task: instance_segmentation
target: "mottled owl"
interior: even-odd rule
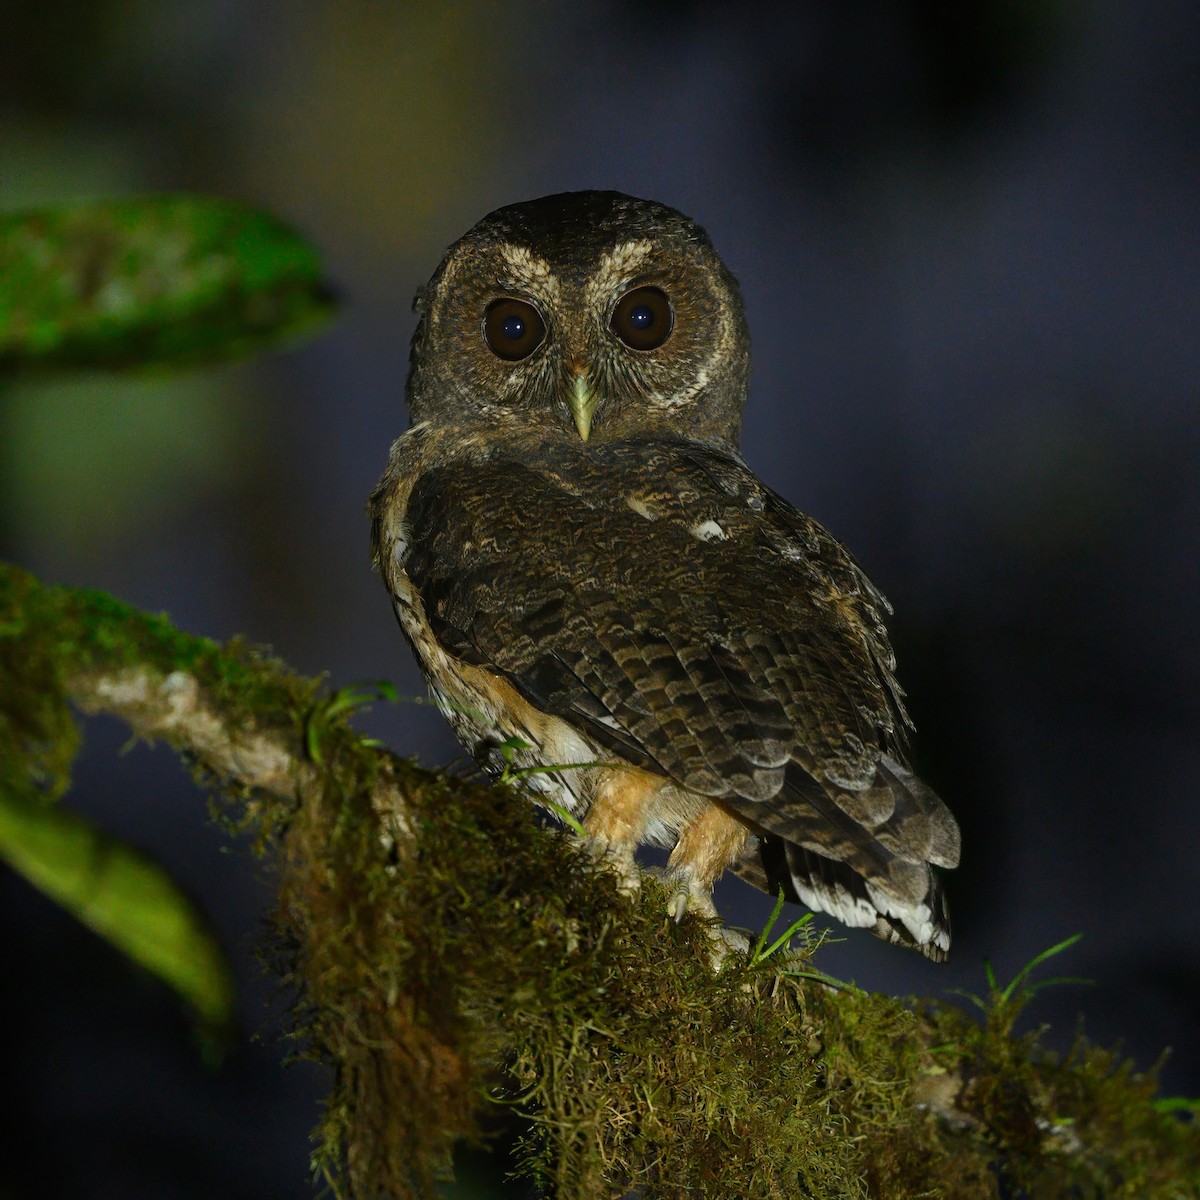
[[[463,743],[487,768],[546,767],[523,775],[533,795],[574,815],[628,887],[636,885],[635,849],[644,842],[668,847],[674,912],[713,916],[712,885],[727,868],[759,887],[942,961],[949,949],[949,921],[936,867],[954,867],[959,859],[959,829],[943,802],[908,768],[904,747],[908,724],[883,617],[891,609],[842,544],[758,479],[739,454],[738,438],[747,385],[749,340],[738,285],[699,226],[671,207],[613,192],[587,191],[549,196],[493,211],[450,248],[418,301],[407,394],[412,426],[393,444],[386,472],[370,499],[375,560],[437,703]]]

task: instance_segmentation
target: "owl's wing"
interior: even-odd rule
[[[957,826],[939,799],[906,769],[901,744],[906,722],[882,616],[886,603],[834,537],[763,486],[743,464],[690,443],[622,444],[575,461],[568,479],[551,465],[488,460],[466,471],[441,468],[422,475],[408,500],[406,573],[420,595],[433,635],[449,654],[503,674],[534,707],[561,717],[619,756],[720,801],[761,832],[761,840],[737,870],[766,891],[782,887],[793,898],[940,958],[949,940],[943,902],[929,863],[954,866],[958,855]]]

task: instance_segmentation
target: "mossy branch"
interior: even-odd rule
[[[1016,1011],[1033,990],[1023,977],[985,998],[982,1025],[955,1006],[915,1005],[822,982],[807,960],[810,943],[788,952],[764,936],[753,956],[733,955],[718,974],[709,968],[709,934],[692,919],[676,926],[652,880],[632,904],[595,868],[572,835],[538,826],[519,794],[421,769],[352,732],[344,703],[243,642],[218,645],[96,593],[47,587],[12,566],[0,569],[0,787],[61,791],[77,737],[69,708],[116,714],[139,736],[174,745],[222,796],[224,812],[274,858],[279,873],[278,964],[295,991],[294,1031],[306,1052],[331,1064],[335,1076],[315,1160],[337,1194],[361,1198],[432,1195],[456,1142],[478,1136],[480,1114],[491,1102],[514,1106],[531,1120],[525,1165],[557,1196],[612,1196],[634,1186],[646,1197],[937,1197],[1186,1196],[1200,1189],[1200,1142],[1188,1107],[1153,1102],[1155,1079],[1080,1041],[1061,1061],[1011,1030]]]

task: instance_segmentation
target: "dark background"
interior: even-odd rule
[[[0,550],[51,581],[100,587],[217,638],[241,632],[336,685],[388,675],[407,694],[423,690],[368,559],[363,502],[406,420],[402,401],[412,295],[449,243],[492,207],[552,191],[611,186],[676,205],[704,225],[743,285],[756,352],[743,450],[765,479],[843,538],[898,608],[892,627],[919,732],[915,756],[964,825],[963,866],[948,879],[957,932],[953,960],[943,969],[854,932],[819,958],[826,972],[899,994],[982,988],[985,956],[1005,979],[1037,952],[1077,931],[1085,938],[1056,968],[1096,983],[1044,992],[1032,1012],[1065,1047],[1076,1025],[1148,1066],[1167,1044],[1166,1092],[1200,1094],[1197,741],[1200,334],[1200,11],[1194,3],[919,2],[732,5],[702,2],[397,4],[375,0],[5,1],[0,9],[0,205],[8,207],[147,190],[189,189],[243,198],[274,209],[321,246],[347,303],[331,334],[292,353],[174,380],[87,379],[25,383],[0,395]],[[7,872],[0,874],[0,1061],[17,1115],[4,1121],[0,1197],[307,1197],[307,1142],[323,1085],[314,1067],[281,1068],[273,985],[253,957],[269,895],[260,866],[204,821],[205,804],[167,750],[122,749],[120,726],[91,722],[72,803],[161,858],[209,909],[239,968],[244,1036],[218,1074],[205,1071],[173,998]],[[442,765],[460,754],[435,712],[407,704],[371,712],[361,724],[399,750]],[[734,880],[717,897],[732,922],[759,926],[771,903]]]

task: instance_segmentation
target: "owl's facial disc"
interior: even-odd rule
[[[455,245],[434,277],[422,315],[409,392],[413,421],[427,420],[442,408],[501,436],[566,436],[578,446],[662,432],[736,444],[738,418],[745,393],[746,333],[736,286],[700,230],[672,210],[621,197],[599,199],[613,210],[602,220],[590,206],[533,203],[494,213]]]

